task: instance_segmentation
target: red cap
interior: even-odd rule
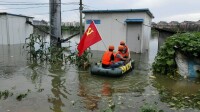
[[[120,51],[124,49],[124,46],[120,45],[119,47],[118,45],[118,51]]]
[[[109,45],[109,50],[114,50],[114,46],[113,45]]]

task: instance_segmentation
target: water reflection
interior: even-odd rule
[[[112,91],[111,86],[109,82],[104,82],[102,86],[101,94],[104,96],[111,96],[112,95]]]
[[[0,81],[0,89],[11,88],[15,85],[16,87],[14,94],[25,91],[29,89],[32,91],[25,100],[26,101],[22,100],[21,103],[16,103],[15,98],[11,99],[12,103],[9,101],[6,102],[4,101],[0,103],[4,108],[0,108],[0,110],[4,111],[10,107],[14,107],[11,110],[18,112],[16,108],[19,107],[26,107],[26,110],[35,110],[35,112],[47,111],[60,112],[67,110],[76,112],[85,111],[94,111],[103,110],[108,107],[114,103],[116,106],[116,110],[123,111],[128,111],[132,110],[125,101],[126,98],[132,99],[137,97],[141,97],[145,91],[145,87],[148,86],[147,76],[148,72],[148,54],[131,54],[133,58],[136,62],[135,66],[135,70],[130,72],[123,77],[119,78],[108,78],[90,75],[89,71],[77,71],[77,69],[71,66],[64,67],[61,65],[55,65],[41,64],[35,65],[27,63],[26,59],[26,55],[23,51],[22,46],[18,47],[14,45],[9,48],[0,49],[3,53],[0,59],[2,64],[0,65],[1,75],[4,74],[4,76],[9,76],[5,69],[8,65],[14,67],[8,72],[13,76],[5,80],[1,76]],[[92,60],[100,60],[103,52],[97,52]],[[75,46],[73,45],[78,41],[80,37],[74,37],[75,41],[72,43],[65,43],[63,44]],[[134,100],[130,100],[129,103],[134,104]],[[139,98],[137,101],[141,101],[143,99]],[[123,101],[123,104],[118,103]],[[33,103],[38,104],[33,106]],[[47,36],[45,40],[48,41]]]
[[[131,53],[131,57],[135,60],[135,69],[122,77],[119,78],[105,77],[91,75],[89,71],[81,71],[72,65],[62,65],[56,64],[50,65],[46,63],[36,65],[28,63],[26,59],[26,54],[22,48],[23,45],[0,46],[0,90],[4,90],[8,89],[15,94],[11,97],[0,101],[0,111],[4,112],[8,110],[15,112],[31,111],[38,112],[63,112],[68,111],[72,112],[89,111],[104,111],[112,107],[115,107],[111,110],[114,112],[126,112],[139,111],[141,106],[146,102],[150,103],[154,102],[158,102],[158,107],[167,111],[175,111],[160,101],[159,88],[152,83],[156,83],[166,88],[170,89],[172,93],[181,92],[179,93],[193,94],[197,93],[200,88],[199,83],[184,79],[179,80],[169,79],[165,76],[159,76],[154,79],[149,79],[151,65],[157,52],[157,38],[152,38],[150,44],[150,49],[142,54]],[[28,90],[28,89],[32,90],[30,94],[20,102],[15,99],[15,96],[20,93]],[[71,43],[64,43],[63,46],[74,46],[70,49],[75,50],[75,44],[79,41],[79,36],[73,38]],[[101,59],[103,52],[93,51],[94,55],[91,60],[94,62]],[[64,37],[65,38],[69,37],[67,33]],[[44,39],[48,41],[48,36]]]
[[[87,86],[82,83],[80,83],[79,86],[79,91],[78,95],[81,97],[83,97],[83,103],[85,104],[84,107],[89,110],[93,110],[98,109],[98,104],[100,97],[94,93],[92,93],[92,92],[89,87],[88,89]]]
[[[63,78],[64,74],[64,72],[62,68],[64,66],[60,65],[51,65],[50,69],[49,71],[53,74],[48,76],[52,77],[51,83],[52,89],[51,87],[51,91],[53,95],[48,97],[48,102],[53,104],[53,106],[49,108],[54,112],[62,112],[62,107],[66,106],[65,105],[65,103],[63,103],[64,98],[65,99],[68,99],[67,96],[69,93],[66,88],[65,83],[66,85],[66,80],[67,79]]]
[[[133,109],[128,107],[129,104],[123,103],[126,102],[123,98],[130,97],[130,99],[134,99],[134,97],[140,97],[145,90],[145,87],[149,85],[148,84],[147,77],[148,71],[144,71],[140,72],[139,70],[135,69],[127,74],[123,77],[117,78],[96,76],[88,74],[83,74],[79,75],[80,86],[79,89],[79,95],[84,98],[84,102],[87,109],[92,110],[102,110],[102,111],[107,108],[111,108],[109,106],[115,105],[116,110],[121,111],[130,111]],[[126,108],[127,109],[122,108],[120,107],[122,106]],[[136,68],[140,68],[137,66],[136,64]],[[122,95],[126,93],[126,96]],[[119,102],[123,102],[122,104]],[[133,102],[130,103],[133,104]],[[139,101],[141,100],[136,100]]]
[[[8,78],[12,76],[14,72],[15,72],[22,67],[26,66],[26,59],[24,55],[25,55],[25,54],[22,48],[23,45],[19,44],[20,45],[15,45],[11,46],[7,45],[0,45],[0,77]]]
[[[39,89],[37,90],[42,90],[41,86],[43,77],[44,74],[41,73],[41,69],[43,68],[37,66],[40,66],[36,63],[32,63],[34,64],[29,64],[29,66],[28,67],[24,73],[24,76],[28,79],[26,80],[30,80],[35,86],[35,88]]]
[[[185,94],[189,95],[197,93],[200,89],[200,86],[199,81],[195,81],[190,79],[185,79],[181,77],[177,78],[170,77],[161,75],[156,75],[157,78],[153,81],[156,81],[153,83],[156,83],[156,85],[162,86],[168,90],[169,90],[173,93],[179,92]]]
[[[99,108],[98,105],[99,99],[100,101],[99,91],[100,82],[98,80],[98,82],[92,79],[88,74],[89,73],[82,73],[84,74],[80,74],[79,77],[79,91],[78,95],[81,97],[83,97],[83,101],[84,105],[85,108],[90,110],[94,110]]]

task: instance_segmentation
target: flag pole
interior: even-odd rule
[[[104,45],[105,48],[108,49],[105,44],[102,38],[102,41]]]
[[[105,48],[107,49],[106,45],[105,44],[105,43],[101,37],[101,39]],[[96,28],[97,28],[96,25],[97,24],[94,24]],[[95,23],[93,20],[91,21]]]

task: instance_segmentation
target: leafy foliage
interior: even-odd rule
[[[150,105],[152,104],[145,103],[144,105],[140,107],[140,112],[163,112],[163,110],[158,110],[156,106],[154,105]]]
[[[171,73],[169,74],[174,74],[176,70],[177,66],[176,67],[175,56],[175,51],[174,47],[178,48],[179,51],[185,55],[189,57],[193,57],[198,58],[200,57],[200,32],[192,32],[194,33],[190,33],[176,34],[166,39],[165,43],[161,47],[156,57],[154,63],[153,61],[152,68],[154,73],[164,74]]]
[[[51,58],[48,58],[48,60],[50,63],[54,63],[63,62],[63,53],[65,49],[66,48],[62,48],[61,46],[61,48],[54,46],[50,47],[48,49],[48,56],[51,56]]]
[[[0,91],[0,101],[2,97],[4,100],[8,98],[8,97],[13,95],[13,93],[8,90],[4,90],[6,91]]]
[[[27,51],[30,56],[30,60],[37,60],[39,59],[43,61],[44,60],[47,58],[46,50],[45,46],[46,42],[44,42],[42,37],[39,35],[34,34],[30,34],[30,35],[27,39],[26,37],[25,43],[26,44],[22,47],[27,50]],[[38,44],[39,46],[39,47],[36,51],[35,45]]]
[[[30,94],[30,90],[28,89],[26,93],[22,93],[17,96],[16,98],[19,102],[20,101],[28,95],[29,92]]]
[[[90,63],[89,57],[90,59],[93,55],[90,48],[89,49],[85,51],[82,55],[83,56],[78,56],[78,51],[77,51],[73,53],[72,53],[65,58],[67,62],[69,62],[71,64],[75,64],[77,67],[82,68],[86,68]]]
[[[63,62],[65,61],[65,62],[70,64],[74,64],[79,68],[84,68],[89,67],[87,66],[91,64],[90,63],[89,58],[92,57],[92,53],[90,49],[84,52],[82,56],[79,57],[78,55],[78,51],[74,52],[69,51],[70,46],[66,48],[60,47],[62,48],[55,46],[51,46],[47,48],[45,47],[47,43],[48,42],[43,41],[43,37],[42,37],[39,35],[35,34],[31,34],[30,37],[26,38],[25,42],[26,42],[23,48],[27,50],[27,51],[30,56],[30,61],[31,59],[34,63],[40,61],[40,62],[45,61],[51,62],[49,63],[52,65],[62,65]],[[39,46],[39,47],[36,51],[35,45],[38,44]],[[67,54],[68,55],[63,55],[63,54]]]

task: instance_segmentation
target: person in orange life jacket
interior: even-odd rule
[[[101,62],[102,62],[102,67],[105,68],[110,68],[110,67],[114,62],[114,52],[113,54],[114,46],[112,45],[110,45],[108,50],[103,53],[105,54],[103,54]]]
[[[124,41],[122,41],[121,40],[120,45],[124,46],[123,52],[124,56],[124,58],[130,58],[130,54],[129,49],[127,45],[126,46]]]
[[[114,68],[124,65],[124,61],[128,60],[126,59],[128,58],[124,58],[124,54],[122,53],[124,48],[124,47],[120,45],[119,47],[118,45],[118,51],[115,55],[114,62],[116,62],[112,65],[110,66],[113,68]]]

